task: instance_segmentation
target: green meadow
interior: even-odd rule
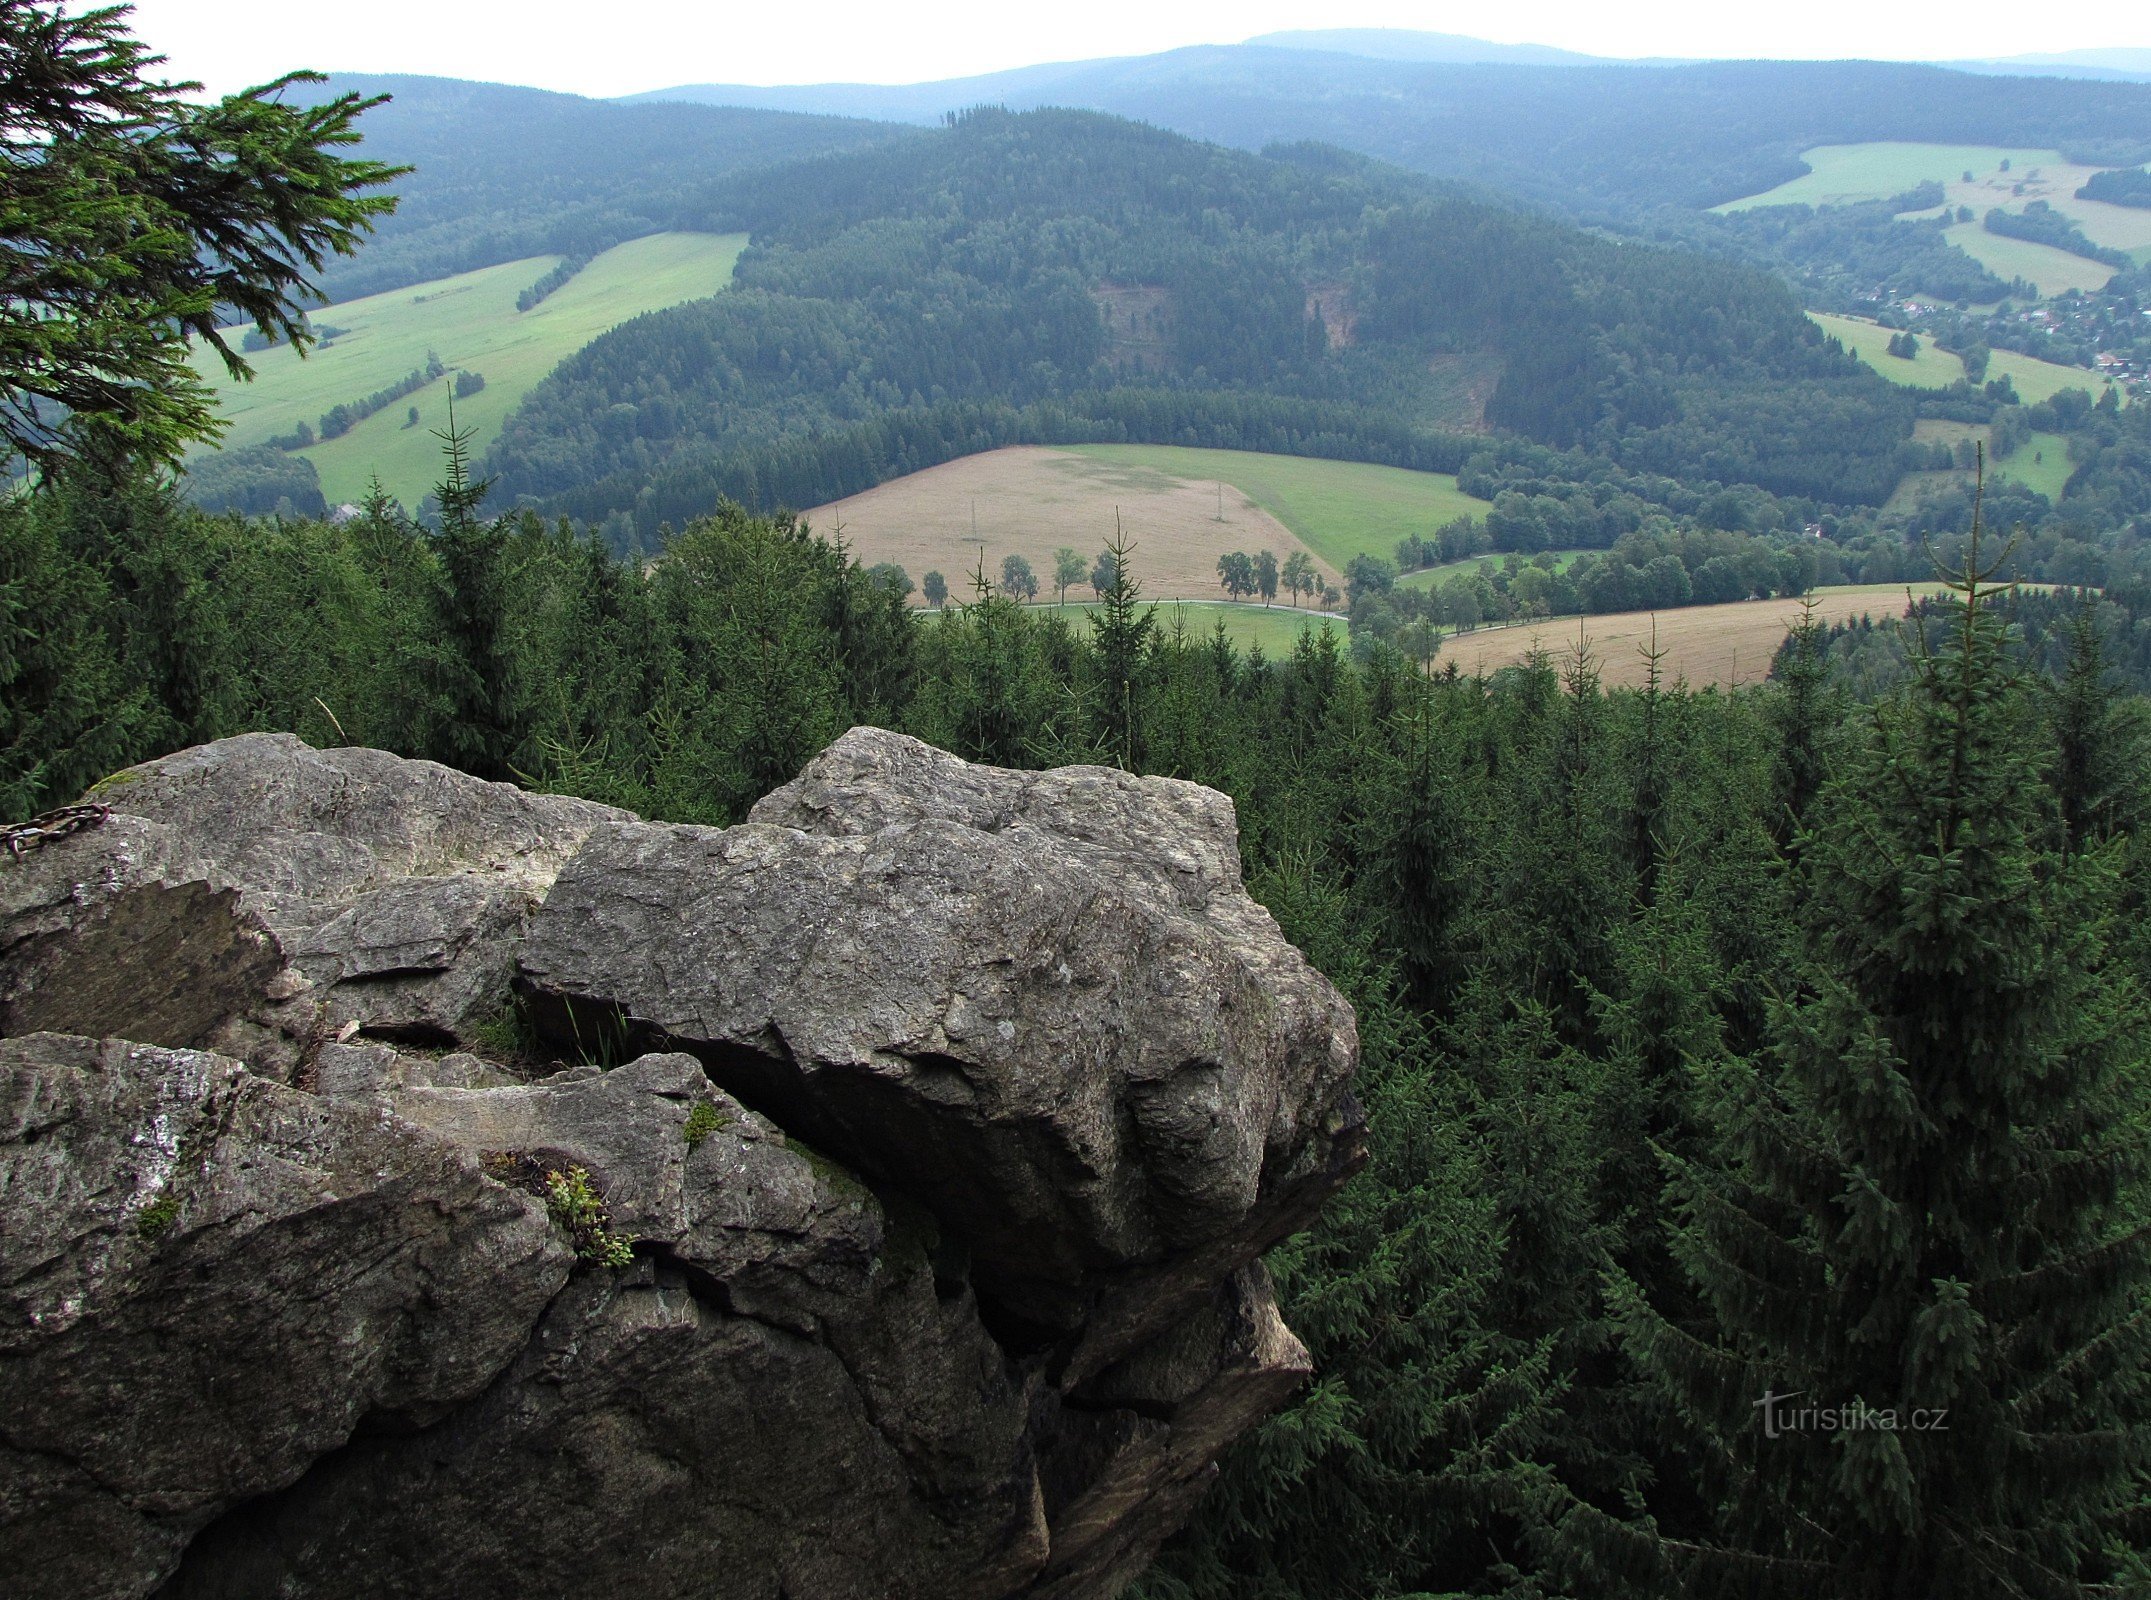
[[[1136,472],[1150,471],[1189,481],[1220,481],[1237,489],[1276,518],[1340,573],[1355,555],[1369,554],[1393,560],[1395,545],[1410,532],[1425,535],[1460,516],[1483,516],[1489,503],[1461,492],[1454,476],[1384,466],[1292,456],[1172,446],[1106,444],[1066,447],[1070,452]]]
[[[1997,477],[2012,479],[2058,503],[2067,480],[2074,468],[2068,453],[2068,440],[2062,435],[2044,432],[2031,434],[2011,455],[1995,464],[1993,470]]]
[[[1894,331],[1861,319],[1810,311],[1809,316],[1859,358],[1891,381],[1915,388],[1942,388],[1963,378],[1963,364],[1956,355],[1937,349],[1922,335],[1918,354],[1910,360],[1889,355],[1886,350]],[[2106,382],[2091,370],[2046,362],[2011,351],[1992,350],[1986,376],[1990,380],[2008,375],[2023,403],[2035,404],[2048,399],[2064,388],[2081,388],[2097,397]]]
[[[2065,165],[2058,151],[1908,142],[1874,142],[1814,147],[1801,154],[1811,171],[1763,193],[1713,207],[1720,213],[1777,205],[1843,205],[1891,198],[1931,179],[1961,188],[1963,172],[1999,176],[2000,161],[2011,162],[2011,174]]]
[[[312,311],[313,324],[347,331],[301,358],[287,347],[252,354],[253,382],[232,382],[213,352],[196,351],[195,366],[218,386],[230,446],[255,445],[293,430],[302,420],[317,429],[323,412],[393,385],[436,353],[449,368],[479,373],[485,388],[454,403],[457,423],[473,431],[473,454],[486,449],[521,399],[560,362],[606,331],[646,312],[714,294],[727,287],[746,236],[670,233],[639,239],[606,251],[531,311],[517,312],[516,297],[560,261],[557,256],[538,256]],[[331,505],[360,498],[372,474],[407,504],[415,504],[438,478],[442,456],[434,431],[448,424],[447,379],[385,407],[338,438],[307,448]],[[407,423],[415,404],[419,424]]]
[[[2030,435],[2008,457],[1997,459],[1990,452],[1987,459],[1988,475],[1997,480],[2012,480],[2058,503],[2072,469],[2066,436],[2041,431]],[[1886,505],[1887,510],[1909,510],[1929,491],[1973,482],[1972,471],[1954,469],[1909,473],[1900,480]],[[1989,445],[1992,431],[1987,425],[1923,419],[1916,424],[1915,437],[1923,441],[1954,444],[1966,440]]]
[[[1159,628],[1169,631],[1179,625],[1190,638],[1208,638],[1220,619],[1226,624],[1228,634],[1242,650],[1258,644],[1271,660],[1291,654],[1304,630],[1331,627],[1341,645],[1350,632],[1344,618],[1279,605],[1266,607],[1258,603],[1161,600],[1155,607]],[[1065,609],[1073,625],[1084,626],[1093,603],[1070,600],[1063,609],[1047,599],[1030,608],[1044,613]]]
[[[1832,314],[1809,312],[1809,317],[1860,359],[1893,382],[1914,388],[1943,388],[1964,378],[1963,362],[1953,354],[1938,349],[1925,336],[1920,337],[1918,354],[1909,360],[1887,354],[1887,347],[1896,332],[1862,319]]]
[[[1988,232],[1980,221],[1955,224],[1945,230],[1945,237],[2007,282],[2021,277],[2034,285],[2041,297],[2052,297],[2073,289],[2090,292],[2102,288],[2116,273],[2113,267],[2047,245]]]
[[[1969,207],[1975,220],[1948,228],[1948,238],[2006,279],[2024,276],[2048,296],[2069,288],[2101,287],[2113,270],[2063,251],[1987,233],[1979,221],[1989,209],[2020,211],[2037,199],[2071,219],[2096,244],[2132,253],[2139,262],[2151,259],[2151,211],[2076,198],[2075,191],[2099,168],[2069,163],[2057,151],[1989,146],[1884,142],[1811,148],[1802,155],[1812,171],[1771,190],[1713,208],[1722,213],[1780,204],[1840,205],[1893,198],[1929,180],[1943,183],[1946,208]],[[1905,215],[1935,218],[1940,208]]]

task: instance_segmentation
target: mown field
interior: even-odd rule
[[[1917,388],[1944,387],[1963,378],[1963,364],[1956,355],[1937,349],[1922,335],[1919,353],[1910,360],[1889,355],[1886,347],[1894,332],[1864,319],[1810,311],[1809,317],[1890,381]],[[2041,361],[2012,351],[1992,351],[1986,377],[1990,380],[2008,374],[2022,402],[2035,405],[2065,388],[2080,388],[2097,396],[2107,382],[2088,369]]]
[[[2115,268],[2054,247],[1987,231],[1980,221],[1955,224],[1945,230],[1945,237],[2006,281],[2022,278],[2031,283],[2042,297],[2053,297],[2073,289],[2088,292],[2102,289],[2115,274]]]
[[[1152,445],[1089,445],[1071,447],[1071,452],[1129,474],[1158,473],[1180,481],[1219,483],[1238,490],[1298,536],[1321,560],[1338,570],[1362,553],[1392,559],[1396,544],[1409,533],[1427,534],[1461,515],[1483,516],[1488,503],[1462,493],[1452,475],[1303,457]]]
[[[1800,600],[1774,599],[1650,612],[1630,612],[1482,629],[1444,639],[1436,666],[1454,662],[1464,673],[1489,673],[1520,662],[1534,648],[1564,662],[1585,642],[1607,685],[1632,687],[1643,682],[1647,669],[1644,652],[1654,647],[1663,654],[1659,668],[1666,681],[1682,680],[1693,686],[1751,684],[1763,679],[1786,632],[1801,616]],[[1867,614],[1879,619],[1902,615],[1909,594],[1939,593],[1939,583],[1908,585],[1866,585],[1818,589],[1813,593],[1817,615],[1829,623]]]
[[[982,559],[991,578],[1012,553],[1027,559],[1048,595],[1056,550],[1066,546],[1093,560],[1119,525],[1136,548],[1134,567],[1146,595],[1156,599],[1218,599],[1217,561],[1225,552],[1271,550],[1282,563],[1293,551],[1306,550],[1328,583],[1341,585],[1343,568],[1359,552],[1392,558],[1396,542],[1409,532],[1427,534],[1458,515],[1482,513],[1487,505],[1459,492],[1452,477],[1363,464],[1230,451],[1135,445],[1017,447],[983,453],[916,473],[806,513],[817,532],[842,535],[863,562],[896,561],[917,583],[927,570],[940,570],[956,594]]]
[[[252,445],[289,432],[302,420],[317,428],[323,412],[395,384],[435,352],[448,367],[480,373],[485,388],[455,403],[457,422],[474,431],[473,452],[484,450],[523,396],[565,358],[609,329],[648,311],[715,294],[727,286],[746,236],[673,233],[646,237],[606,251],[533,310],[517,312],[516,297],[560,260],[545,255],[322,308],[310,314],[315,326],[348,330],[302,360],[286,347],[248,356],[257,374],[251,383],[230,382],[212,352],[197,352],[196,367],[219,386],[229,445]],[[440,445],[432,431],[447,425],[447,390],[443,381],[393,403],[341,436],[303,451],[315,464],[330,504],[357,499],[374,473],[391,492],[414,506],[440,475]],[[406,425],[412,405],[419,409],[418,426]]]
[[[1765,192],[1713,207],[1719,213],[1781,205],[1844,205],[1891,198],[1931,179],[1963,189],[1962,172],[1972,170],[1976,181],[2000,176],[1999,163],[2007,159],[2013,173],[2064,165],[2058,151],[1908,142],[1874,142],[1857,144],[1816,146],[1801,153],[1811,171]]]
[[[1158,626],[1168,631],[1178,626],[1191,638],[1209,638],[1219,620],[1225,623],[1228,635],[1242,651],[1258,644],[1267,658],[1274,660],[1291,655],[1304,631],[1331,628],[1341,646],[1350,635],[1345,618],[1279,606],[1266,607],[1258,604],[1194,601],[1166,601],[1156,607]],[[1065,609],[1076,624],[1085,626],[1093,603],[1087,599],[1080,604],[1072,598]],[[1056,609],[1049,601],[1041,607],[1048,612]]]
[[[1846,204],[1892,198],[1930,179],[1943,182],[1947,208],[1969,206],[1977,219],[1990,209],[2019,210],[2038,199],[2071,218],[2097,244],[2134,253],[2140,262],[2151,256],[2151,211],[2077,199],[2074,193],[2097,168],[2068,163],[2056,150],[1886,142],[1811,148],[1802,154],[1812,171],[1772,190],[1719,206],[1721,212],[1784,204]],[[2103,284],[2111,269],[2048,248],[1985,233],[1978,220],[1949,229],[1949,237],[2006,278],[2023,274],[2049,295],[2069,286],[2088,287]],[[1906,214],[1910,216],[1937,216],[1938,210]]]

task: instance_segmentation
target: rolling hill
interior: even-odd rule
[[[1331,150],[1255,157],[1094,114],[989,111],[922,136],[723,181],[710,192],[706,224],[751,231],[733,295],[641,319],[591,344],[534,391],[487,459],[504,492],[650,539],[728,494],[750,505],[824,505],[901,474],[999,445],[1147,441],[1275,451],[1453,472],[1489,427],[1558,447],[1589,446],[1644,472],[1755,484],[1778,492],[1881,500],[1897,478],[1892,453],[1911,433],[1910,403],[1827,345],[1779,281],[1709,257],[1619,245]],[[1484,403],[1459,404],[1458,361],[1486,376]]]
[[[399,205],[356,256],[332,259],[320,282],[326,299],[343,301],[484,267],[551,253],[584,257],[649,233],[699,228],[697,196],[713,181],[733,172],[881,141],[903,131],[849,116],[802,116],[770,111],[687,105],[630,106],[534,89],[432,77],[336,74],[326,84],[293,90],[323,97],[345,92],[392,97],[361,120],[365,156],[416,169],[394,185]]]

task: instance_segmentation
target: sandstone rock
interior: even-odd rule
[[[1206,1299],[1222,1278],[1310,1218],[1357,1157],[1356,1121],[1344,1094],[1357,1052],[1352,1013],[1243,889],[1231,801],[1197,785],[1085,767],[1033,775],[975,766],[898,735],[855,728],[733,830],[615,824],[598,828],[558,879],[518,956],[542,1017],[619,1015],[634,1034],[694,1051],[728,1090],[873,1177],[919,1199],[971,1248],[982,1298],[1009,1338],[1039,1346],[1084,1330],[1071,1358],[1077,1378],[1111,1363]]]
[[[261,1071],[288,1072],[312,1042],[355,1024],[385,1037],[467,1040],[471,1026],[506,1003],[514,940],[560,866],[594,826],[628,814],[572,798],[536,795],[370,749],[314,750],[288,734],[232,737],[126,770],[99,784],[94,797],[113,808],[111,820],[0,866],[0,1033],[47,1029],[240,1051]],[[146,983],[166,992],[155,1006],[130,997]]]

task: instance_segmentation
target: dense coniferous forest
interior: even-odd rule
[[[1765,274],[1695,256],[1610,243],[1328,150],[1251,157],[1092,114],[979,111],[932,136],[734,177],[712,187],[709,225],[752,230],[732,293],[636,319],[566,361],[513,418],[486,462],[505,495],[632,529],[645,542],[721,494],[764,507],[815,504],[989,443],[1114,437],[1278,448],[1248,417],[1277,418],[1285,448],[1452,469],[1466,451],[1427,371],[1432,356],[1490,350],[1504,365],[1483,421],[1556,446],[1583,445],[1643,471],[1849,501],[1879,502],[1895,483],[1912,401],[1827,344],[1782,285]],[[1163,335],[1135,350],[1094,298],[1113,285],[1154,292]],[[1342,284],[1355,316],[1349,342],[1332,341],[1311,311],[1310,289]]]
[[[2145,718],[2110,682],[2109,658],[2139,672],[2134,626],[2076,628],[2060,657],[1984,592],[1939,609],[1872,710],[1846,693],[1819,628],[1797,637],[1773,686],[1603,692],[1592,660],[1535,661],[1485,680],[1421,669],[1384,644],[1350,656],[1323,630],[1278,660],[1172,627],[1140,603],[1141,549],[1129,551],[1086,625],[982,591],[926,621],[837,547],[732,507],[680,530],[660,561],[625,564],[569,525],[488,514],[455,449],[431,534],[381,498],[344,523],[205,516],[153,483],[69,473],[0,509],[7,811],[26,814],[148,754],[247,728],[291,728],[320,743],[364,742],[676,818],[729,823],[845,726],[871,721],[1004,765],[1102,761],[1214,783],[1236,797],[1255,891],[1360,1008],[1374,1164],[1313,1233],[1277,1254],[1288,1315],[1316,1356],[1317,1382],[1232,1459],[1194,1524],[1144,1583],[1151,1600],[1387,1594],[2052,1594],[2128,1572],[2139,1404],[2142,1194],[2118,1138],[2143,1116],[2141,991]],[[1758,1431],[1754,1397],[1793,1391],[1948,1414],[1947,1439]],[[2099,1385],[2054,1382],[2078,1360],[2110,1372]]]

